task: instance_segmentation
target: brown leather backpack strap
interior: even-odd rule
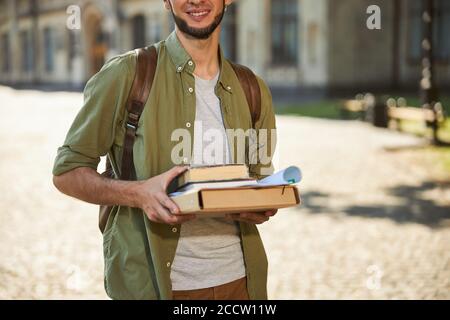
[[[132,86],[126,105],[128,113],[128,117],[126,123],[126,130],[123,148],[121,171],[121,176],[119,177],[123,180],[130,180],[132,177],[132,171],[134,170],[133,155],[133,147],[140,117],[147,101],[152,87],[157,65],[157,49],[152,45],[151,47],[136,49],[137,58],[136,71]]]
[[[248,68],[242,65],[237,64],[230,62],[240,82],[246,97],[247,103],[248,103],[252,119],[252,127],[255,128],[256,122],[259,120],[261,112],[261,92],[260,87],[255,74]]]
[[[156,71],[158,54],[155,47],[152,46],[148,48],[136,49],[137,60],[135,76],[127,99],[126,106],[128,112],[128,116],[126,124],[126,132],[124,140],[120,179],[125,180],[130,180],[134,169],[133,156],[133,147],[140,117],[147,101],[151,90]],[[103,233],[105,229],[112,210],[114,206],[100,206],[99,215],[99,230]],[[108,156],[106,160],[106,170],[102,175],[109,178],[115,178],[111,164]]]

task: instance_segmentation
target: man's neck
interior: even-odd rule
[[[213,79],[219,71],[219,58],[218,53],[220,30],[219,26],[208,39],[195,39],[188,36],[176,29],[177,36],[184,48],[192,58],[196,66],[194,74],[203,79]]]

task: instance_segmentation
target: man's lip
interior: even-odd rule
[[[207,18],[210,14],[211,10],[192,10],[188,12],[187,11],[187,15],[189,16],[189,18],[197,22],[200,22]]]
[[[187,10],[186,13],[188,14],[199,13],[206,12],[204,13],[209,14],[211,10],[212,9],[208,9],[204,8],[206,9],[195,9]]]

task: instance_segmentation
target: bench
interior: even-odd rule
[[[362,94],[358,94],[355,99],[343,100],[340,102],[339,107],[341,118],[345,119],[349,119],[351,114],[358,114],[359,119],[363,119],[366,111],[367,109],[367,100]]]
[[[439,104],[436,109],[437,110],[436,114],[431,110],[420,107],[416,107],[404,106],[400,107],[391,104],[387,106],[388,110],[387,111],[389,120],[395,121],[396,127],[398,129],[400,129],[400,122],[405,120],[414,121],[418,121],[423,122],[430,123],[434,122],[436,117],[438,124],[444,121],[445,117],[441,105]]]

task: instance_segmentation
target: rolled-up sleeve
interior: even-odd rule
[[[79,167],[89,167],[96,170],[101,157],[107,154],[114,141],[116,130],[116,126],[120,118],[124,118],[125,104],[134,78],[135,56],[129,53],[110,59],[87,83],[84,92],[84,100],[83,105],[74,120],[67,134],[63,145],[58,148],[53,168],[53,175],[59,175]]]

